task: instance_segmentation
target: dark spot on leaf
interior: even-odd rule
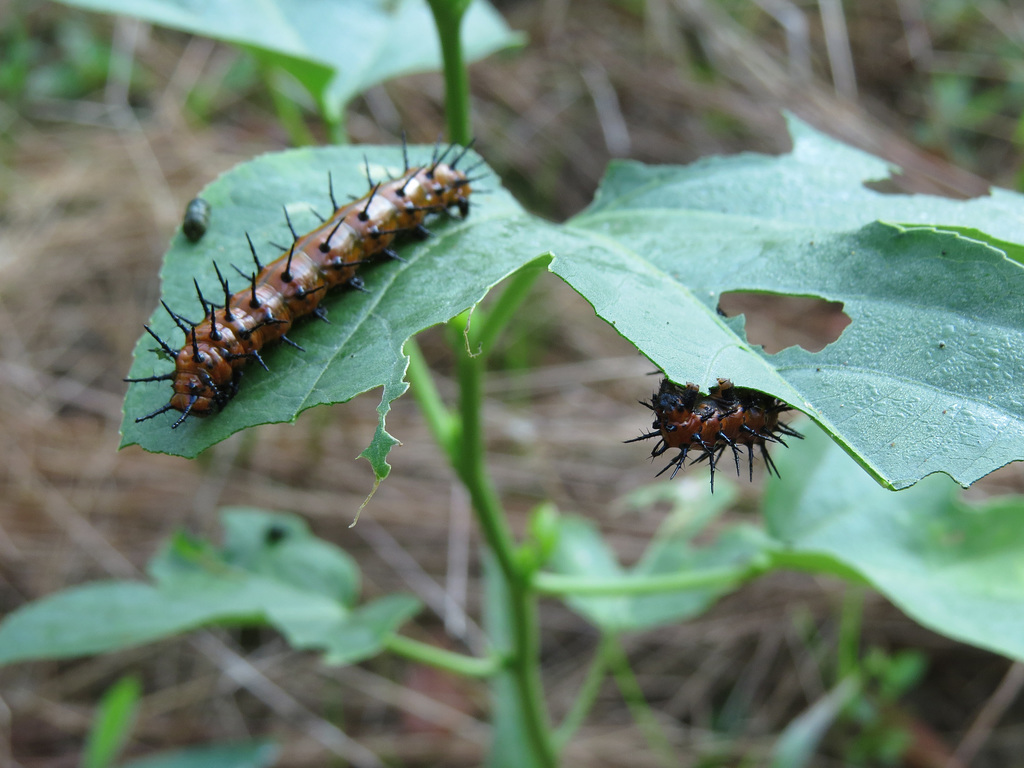
[[[288,530],[283,526],[279,524],[272,524],[267,530],[265,534],[265,541],[267,545],[276,545],[288,536]]]

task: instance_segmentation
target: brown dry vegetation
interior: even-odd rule
[[[216,537],[216,510],[229,503],[292,511],[358,558],[368,595],[411,589],[431,605],[409,632],[459,649],[479,643],[477,573],[467,503],[409,398],[397,402],[388,426],[404,443],[392,453],[393,470],[354,529],[347,527],[373,481],[368,464],[353,459],[373,436],[378,392],[326,411],[308,412],[293,426],[272,426],[234,437],[194,462],[117,448],[120,402],[132,347],[158,298],[159,260],[187,200],[222,169],[287,143],[258,86],[239,93],[214,87],[239,53],[179,34],[140,27],[134,67],[146,75],[127,100],[116,86],[66,99],[32,98],[0,108],[5,137],[0,197],[0,612],[92,578],[136,576],[162,539],[178,527]],[[502,4],[510,24],[531,34],[529,47],[474,65],[472,76],[478,149],[529,207],[559,220],[586,205],[611,155],[671,164],[745,149],[780,153],[788,147],[780,109],[789,109],[823,130],[903,166],[897,188],[971,196],[993,182],[1012,187],[1017,170],[1011,117],[998,112],[969,134],[937,121],[929,102],[929,79],[972,45],[1022,43],[1023,19],[995,2],[970,23],[963,39],[919,25],[910,1],[880,0],[850,4],[845,44],[852,53],[858,91],[832,83],[817,5],[806,2],[808,70],[786,48],[778,27],[751,2],[651,1],[636,13],[623,4],[552,0]],[[0,671],[0,765],[27,768],[74,767],[98,696],[119,676],[135,672],[145,684],[142,712],[129,753],[266,734],[281,740],[285,767],[336,765],[354,752],[350,738],[396,765],[479,765],[488,738],[485,689],[384,657],[352,668],[326,669],[313,657],[291,652],[273,632],[216,630],[123,653],[68,662],[27,664]],[[492,377],[487,412],[494,478],[517,519],[544,497],[598,520],[624,559],[635,558],[660,521],[659,510],[624,513],[614,499],[652,479],[641,449],[619,444],[647,418],[634,402],[649,393],[648,365],[575,294],[549,276],[521,315],[503,355],[511,368]],[[781,573],[747,587],[695,621],[626,639],[627,652],[679,765],[757,765],[780,729],[826,690],[821,667],[835,639],[841,585]],[[892,717],[907,719],[917,737],[906,766],[1020,766],[1024,747],[1023,707],[1013,703],[1022,679],[1005,660],[921,630],[878,597],[867,598],[864,645],[924,650],[930,673]],[[355,141],[393,143],[403,127],[417,126],[411,140],[431,142],[442,124],[440,78],[424,74],[378,88],[354,105],[349,127]],[[662,766],[610,683],[567,753],[567,766]],[[550,707],[559,716],[570,705],[598,636],[569,611],[549,602],[544,609],[544,668]],[[23,21],[48,46],[58,25],[77,18],[117,47],[134,27],[49,6],[18,9]],[[797,307],[770,307],[755,339],[809,343],[834,329],[835,312],[824,312],[819,331]],[[216,92],[206,121],[185,109],[186,96],[198,85]],[[1009,467],[979,485],[995,491],[1024,489],[1020,472]],[[445,608],[444,590],[468,576],[466,613]],[[448,362],[439,335],[422,340],[444,386]],[[745,488],[740,510],[750,510],[757,489]],[[843,759],[821,757],[816,766],[843,766]],[[468,571],[450,554],[470,552]],[[698,472],[678,483],[705,482]]]

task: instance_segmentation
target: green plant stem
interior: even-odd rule
[[[332,113],[325,110],[321,109],[321,114],[324,118],[330,140],[333,145],[346,145],[350,143],[346,128],[344,107],[337,113]]]
[[[609,665],[611,636],[606,634],[602,637],[583,683],[573,702],[572,707],[554,733],[554,741],[558,750],[562,751],[583,722],[595,702]]]
[[[850,584],[844,590],[836,657],[836,681],[842,681],[858,673],[860,669],[860,642],[865,590],[862,586]]]
[[[608,652],[609,666],[622,695],[634,719],[644,733],[651,748],[666,766],[674,766],[679,764],[678,758],[673,752],[672,746],[655,718],[631,669],[628,658],[616,637],[609,635]]]
[[[541,274],[546,273],[546,262],[541,263],[535,262],[522,267],[511,277],[498,299],[489,306],[485,315],[479,324],[479,330],[474,339],[474,347],[478,347],[486,358],[492,349],[497,336],[502,332]]]
[[[458,338],[454,345],[460,391],[458,407],[459,422],[449,439],[442,442],[456,471],[468,491],[486,543],[495,559],[508,601],[504,608],[512,633],[506,669],[514,684],[518,709],[528,743],[524,745],[534,764],[543,768],[555,768],[557,761],[545,706],[539,668],[539,630],[537,618],[537,595],[532,591],[529,575],[518,562],[516,546],[507,522],[507,517],[485,468],[485,450],[482,427],[483,387],[485,355],[474,356],[469,338]],[[450,141],[466,146],[471,138],[468,72],[464,61],[460,36],[461,21],[470,0],[428,0],[438,31],[443,57],[446,88],[446,113]],[[434,420],[438,435],[448,430],[439,415],[426,417]],[[464,315],[452,322],[453,329],[465,330]],[[493,338],[500,329],[499,324],[490,326],[488,338]],[[425,371],[418,369],[414,375],[422,382]],[[428,391],[424,396],[428,400],[434,396]]]
[[[405,344],[404,349],[410,360],[406,376],[411,386],[412,393],[422,412],[433,437],[454,462],[454,439],[458,429],[458,423],[456,418],[444,404],[433,380],[433,375],[416,341],[410,338]]]
[[[446,90],[446,114],[448,126],[449,140],[457,144],[466,145],[472,137],[472,132],[470,120],[468,71],[464,60],[460,32],[462,18],[469,5],[468,0],[428,0],[439,36],[443,59]]]
[[[533,575],[533,587],[538,593],[546,595],[597,595],[614,596],[656,594],[691,589],[699,589],[711,587],[730,587],[735,586],[761,573],[760,569],[747,566],[720,568],[697,571],[687,571],[655,576],[624,577],[611,579],[595,579],[591,577],[579,577],[539,571]]]
[[[453,447],[456,470],[468,491],[485,540],[494,555],[509,598],[506,608],[512,633],[507,667],[515,685],[519,710],[529,742],[528,748],[537,765],[553,768],[558,764],[549,726],[540,677],[537,597],[531,588],[529,575],[522,572],[516,557],[516,547],[507,523],[507,516],[492,485],[484,464],[485,450],[481,420],[483,403],[482,388],[485,362],[481,355],[474,357],[464,344],[456,343],[460,390],[459,408],[461,427],[457,442]]]
[[[301,110],[295,102],[284,94],[278,86],[279,78],[285,77],[284,73],[272,67],[261,67],[278,119],[285,129],[293,146],[297,147],[314,145],[317,141],[303,119]]]
[[[484,658],[478,658],[450,651],[403,636],[394,634],[384,643],[387,649],[410,660],[463,676],[483,678],[495,674],[501,667],[504,661],[500,656],[494,655]]]

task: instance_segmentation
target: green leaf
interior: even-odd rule
[[[131,384],[126,397],[122,447],[137,443],[148,450],[190,457],[239,430],[263,423],[293,421],[301,411],[316,405],[344,402],[362,392],[384,385],[379,426],[366,455],[380,479],[388,475],[387,452],[397,441],[384,430],[390,403],[408,389],[404,377],[408,361],[401,349],[406,340],[419,331],[445,321],[476,304],[491,287],[543,251],[543,243],[530,233],[516,234],[529,218],[495,180],[485,181],[492,191],[465,221],[437,218],[429,223],[435,236],[422,243],[406,242],[398,248],[405,263],[385,260],[361,270],[368,293],[338,290],[321,304],[330,312],[330,324],[308,321],[290,334],[305,352],[278,344],[264,355],[269,373],[254,365],[247,369],[239,393],[221,413],[206,419],[190,419],[174,431],[169,413],[138,425],[133,420],[166,404],[171,392],[168,382]],[[280,207],[285,206],[300,232],[320,224],[311,211],[329,209],[327,174],[330,170],[339,201],[348,192],[362,196],[367,188],[363,158],[371,158],[370,173],[377,179],[403,171],[403,161],[400,147],[301,149],[266,155],[230,170],[201,193],[213,207],[210,226],[199,244],[190,243],[180,232],[175,235],[161,271],[163,301],[186,318],[203,316],[192,282],[195,277],[207,298],[222,296],[211,262],[233,274],[230,263],[247,270],[251,262],[244,234],[251,235],[264,264],[281,254],[266,243],[291,241]],[[155,353],[153,340],[144,333],[137,345],[130,377],[139,378],[167,372],[173,365]],[[175,348],[183,344],[183,336],[162,308],[157,307],[149,326]],[[433,147],[409,147],[411,161],[427,161]],[[244,283],[235,275],[232,285],[239,290]]]
[[[388,636],[419,609],[419,602],[409,596],[391,595],[357,608],[350,605],[358,587],[358,573],[348,556],[328,543],[316,540],[296,517],[235,509],[227,511],[228,540],[223,551],[178,534],[149,565],[156,585],[118,581],[99,582],[60,592],[17,610],[0,623],[0,664],[30,659],[64,658],[125,648],[214,624],[268,624],[279,630],[294,648],[324,651],[328,663],[350,663],[377,654]],[[247,523],[256,533],[241,533]],[[310,569],[312,576],[302,575],[303,566]],[[287,531],[282,539],[276,532]]]
[[[788,154],[777,156],[748,153],[703,159],[688,166],[648,166],[632,161],[612,162],[593,204],[577,218],[581,221],[601,212],[685,210],[691,216],[724,216],[727,227],[750,218],[750,224],[775,222],[782,227],[803,226],[834,232],[853,230],[875,220],[913,224],[952,225],[976,228],[1005,241],[1019,243],[1024,217],[1021,194],[994,187],[989,196],[963,201],[928,195],[883,194],[864,186],[865,182],[887,179],[896,168],[885,161],[833,139],[792,116],[786,116],[794,149]]]
[[[863,185],[888,174],[884,162],[842,145],[793,120],[794,152],[780,157],[747,154],[701,161],[687,167],[650,167],[630,162],[612,164],[593,205],[568,223],[580,235],[576,250],[558,254],[551,267],[592,303],[596,311],[677,382],[694,381],[706,390],[718,376],[777,395],[813,417],[884,485],[905,488],[931,472],[946,472],[964,486],[1008,462],[1024,458],[1024,394],[1018,384],[1024,365],[1024,270],[993,245],[1020,242],[1024,225],[1024,197],[1001,189],[977,200],[955,201],[928,196],[882,195]],[[773,356],[746,340],[742,318],[723,319],[716,312],[720,296],[730,290],[817,297],[842,303],[852,322],[838,340],[817,354],[793,346]],[[985,243],[940,230],[944,226],[970,226],[990,233]],[[876,219],[936,226],[914,228],[876,223]]]
[[[719,376],[778,396],[811,416],[882,484],[900,489],[933,472],[945,472],[964,485],[1011,461],[1024,458],[1024,394],[1016,384],[1024,368],[1024,268],[1003,253],[1019,236],[1024,197],[1004,191],[972,201],[879,194],[863,184],[886,173],[884,163],[794,123],[795,151],[780,157],[746,155],[702,161],[688,167],[648,167],[633,163],[613,164],[592,207],[561,228],[527,215],[500,187],[480,202],[466,221],[436,223],[437,238],[402,249],[409,264],[381,263],[364,270],[371,295],[344,294],[327,298],[335,326],[310,325],[295,332],[306,353],[280,347],[269,352],[270,373],[250,369],[235,400],[219,415],[171,430],[159,419],[137,425],[126,419],[123,443],[189,457],[248,425],[293,420],[305,407],[342,401],[383,384],[378,430],[366,452],[379,479],[388,475],[387,454],[396,441],[384,428],[391,401],[405,391],[403,344],[411,335],[471,307],[499,281],[524,265],[555,252],[549,267],[589,300],[601,316],[676,381],[695,381],[706,389]],[[268,155],[238,167],[209,187],[205,196],[214,204],[214,224],[198,246],[176,237],[164,264],[164,297],[178,313],[195,315],[194,276],[210,296],[217,294],[209,262],[245,262],[243,233],[249,230],[265,255],[265,241],[288,239],[277,211],[284,201],[302,228],[316,224],[308,208],[317,205],[325,169],[333,168],[338,187],[363,192],[362,149],[324,149]],[[793,346],[772,356],[746,340],[742,318],[723,319],[715,312],[722,292],[740,290],[818,297],[843,303],[852,323],[837,341],[815,354]],[[125,402],[129,418],[151,412],[167,402],[167,384],[132,385]],[[169,370],[152,352],[148,336],[137,345],[133,378]],[[402,168],[398,150],[370,147],[375,178]],[[967,225],[989,227],[985,242],[940,229]],[[158,312],[152,320],[158,332],[180,345],[180,333]],[[879,224],[877,215],[918,225]]]
[[[322,637],[325,654],[324,663],[339,665],[353,664],[379,653],[386,638],[394,633],[407,621],[422,609],[422,604],[411,595],[394,594],[385,596],[356,608],[344,622],[333,629],[331,635]]]
[[[312,535],[305,521],[297,517],[286,516],[246,507],[224,509],[220,512],[226,534],[223,552],[225,561],[255,574],[266,576],[293,586],[299,590],[320,594],[340,602],[348,607],[355,606],[360,589],[360,576],[357,564],[351,557],[332,544]]]
[[[549,564],[552,570],[565,575],[589,577],[604,582],[620,577],[624,583],[637,578],[683,573],[695,573],[703,570],[716,571],[724,567],[748,564],[765,550],[766,543],[764,535],[749,526],[737,526],[728,530],[708,547],[696,548],[688,544],[693,529],[682,529],[678,534],[655,538],[634,569],[623,569],[593,523],[583,518],[562,516],[557,544]],[[649,595],[569,596],[566,603],[605,631],[613,633],[651,628],[694,617],[710,607],[718,597],[733,590],[734,584],[719,585],[660,592]]]
[[[100,581],[59,592],[15,610],[0,623],[0,664],[39,659],[69,658],[129,647],[197,628],[208,618],[208,611],[199,606],[191,608],[188,598],[176,602],[147,584],[131,582]]]
[[[82,768],[110,768],[129,738],[135,722],[141,690],[141,685],[136,677],[123,677],[103,694],[88,737],[82,761]]]
[[[160,25],[244,46],[268,64],[285,69],[307,88],[332,119],[336,119],[350,99],[380,83],[403,74],[441,69],[440,49],[430,12],[424,0],[345,0],[304,0],[300,3],[266,0],[255,6],[242,0],[208,0],[199,3],[168,0],[62,0],[65,4],[100,12],[131,16]],[[471,6],[463,23],[467,61],[480,59],[496,51],[522,42],[522,36],[509,30],[497,12],[487,3],[479,0]]]
[[[795,553],[833,560],[857,573],[919,623],[946,636],[1024,661],[1024,508],[1024,497],[1005,497],[970,506],[962,501],[957,488],[944,477],[929,477],[914,488],[894,494],[871,482],[849,457],[815,429],[805,441],[773,455],[784,479],[769,484],[763,505],[768,532],[781,542],[782,554]]]
[[[773,748],[770,768],[801,768],[809,764],[818,745],[828,730],[841,715],[845,707],[860,693],[861,687],[859,680],[855,678],[848,678],[840,683],[792,721],[783,731]]]
[[[172,751],[146,758],[131,761],[124,764],[122,768],[268,768],[276,763],[279,750],[274,743],[264,740],[229,744],[217,744]]]

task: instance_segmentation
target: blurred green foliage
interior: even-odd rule
[[[1019,151],[1024,141],[1024,42],[1017,27],[1010,22],[1015,11],[1012,3],[1002,2],[975,3],[968,0],[936,0],[923,4],[933,49],[928,71],[929,81],[926,96],[927,111],[916,125],[916,137],[923,145],[943,154],[955,163],[987,175],[993,139],[1009,142]]]
[[[0,30],[0,97],[13,104],[48,98],[81,98],[103,87],[110,68],[111,58],[110,35],[95,18],[77,14],[64,14],[58,19],[51,20],[38,29],[33,16],[13,14]]]

